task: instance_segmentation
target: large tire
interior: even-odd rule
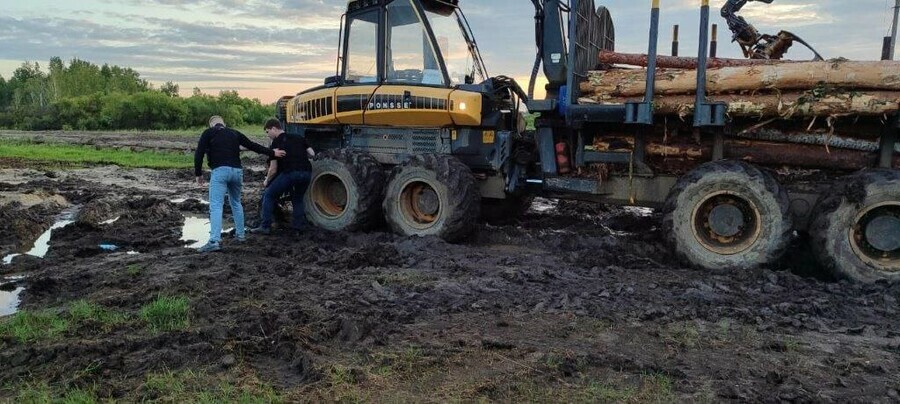
[[[314,225],[324,229],[336,231],[361,231],[368,230],[383,223],[381,205],[384,195],[385,171],[371,155],[340,149],[323,152],[312,162],[313,168],[309,189],[305,196],[306,217]]]
[[[836,188],[837,192],[826,195],[817,203],[810,231],[812,250],[821,264],[837,277],[860,282],[871,282],[879,280],[900,281],[900,236],[900,170],[879,169],[861,173],[848,177]]]
[[[481,219],[487,223],[496,224],[503,224],[510,223],[526,213],[532,204],[534,199],[534,195],[508,195],[506,199],[481,198]]]
[[[409,161],[394,168],[386,190],[383,207],[388,224],[397,234],[423,236],[434,235],[451,242],[457,242],[469,235],[473,230],[480,213],[480,192],[471,170],[464,164],[454,157],[434,154],[415,156]]]
[[[793,229],[787,194],[772,176],[745,162],[726,160],[707,163],[698,167],[681,178],[670,192],[663,210],[663,231],[677,256],[688,263],[701,268],[734,270],[754,268],[775,262],[782,256],[792,237]]]

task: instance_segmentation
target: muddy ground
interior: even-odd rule
[[[109,166],[66,170],[0,169],[0,217],[6,224],[0,234],[0,256],[18,252],[65,210],[77,206],[76,223],[55,231],[45,258],[22,256],[0,269],[0,276],[17,276],[14,287],[22,287],[20,311],[63,310],[82,299],[137,317],[141,307],[159,296],[185,296],[190,303],[189,326],[179,331],[155,332],[133,320],[110,327],[89,324],[72,328],[54,338],[25,343],[9,337],[0,339],[0,399],[14,399],[25,385],[42,382],[59,389],[90,388],[95,396],[132,400],[156,399],[165,394],[151,384],[152,374],[205,375],[191,379],[202,389],[220,389],[222,382],[241,388],[265,386],[271,396],[286,400],[407,401],[489,400],[506,401],[789,401],[892,402],[900,400],[900,286],[883,283],[865,286],[796,274],[816,272],[797,248],[790,261],[768,269],[733,273],[697,271],[676,263],[664,247],[654,213],[636,209],[541,200],[519,221],[497,226],[482,224],[474,237],[464,244],[448,244],[438,239],[400,237],[385,231],[355,234],[311,230],[301,235],[252,236],[244,244],[225,237],[225,252],[204,255],[186,247],[180,239],[184,213],[205,212],[205,191],[192,185],[190,171],[127,170]],[[248,156],[245,206],[252,224],[262,171],[261,161]],[[99,245],[114,244],[121,248],[110,253]]]

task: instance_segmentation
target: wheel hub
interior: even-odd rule
[[[722,204],[714,207],[710,212],[709,219],[711,230],[718,235],[726,237],[733,237],[740,233],[745,224],[744,215],[738,207],[730,204]]]
[[[437,192],[429,183],[422,181],[411,181],[402,187],[399,203],[405,221],[414,227],[421,229],[426,229],[434,225],[439,219],[441,212],[441,205],[440,198]]]
[[[900,218],[892,216],[886,216],[882,215],[875,218],[866,226],[866,241],[879,250],[889,252],[896,250],[900,247]]]
[[[887,203],[873,206],[865,210],[859,215],[855,224],[851,229],[851,242],[854,249],[864,260],[879,266],[885,262],[900,259],[900,205],[893,203]]]
[[[316,210],[327,217],[334,218],[340,217],[345,211],[349,197],[346,184],[336,175],[325,173],[314,179],[310,192],[312,201]]]
[[[724,191],[707,196],[696,208],[693,215],[693,229],[696,240],[707,249],[715,253],[725,255],[733,255],[744,251],[751,247],[758,239],[761,231],[760,214],[755,204],[739,195]]]
[[[418,196],[417,201],[418,208],[421,213],[428,215],[434,215],[438,212],[439,206],[439,200],[437,194],[432,188],[428,187],[421,190]]]

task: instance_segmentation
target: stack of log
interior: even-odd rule
[[[726,59],[710,59],[708,68],[707,101],[722,101],[729,104],[728,114],[733,117],[782,118],[786,119],[852,115],[863,116],[876,116],[893,114],[900,110],[900,62],[890,61],[864,62],[837,60],[810,62],[794,62]],[[623,54],[603,51],[600,55],[600,65],[610,68],[591,72],[587,80],[580,85],[581,94],[580,103],[618,104],[643,100],[646,84],[646,69],[613,67],[617,65],[647,66],[647,57],[643,55]],[[659,57],[655,86],[654,108],[657,114],[686,116],[693,113],[697,76],[697,60],[692,58]]]

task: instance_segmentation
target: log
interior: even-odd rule
[[[790,165],[798,167],[817,168],[826,168],[842,170],[857,170],[862,167],[876,167],[878,159],[878,153],[834,148],[827,150],[824,146],[745,140],[730,139],[725,141],[725,157],[742,160],[757,164],[775,166]],[[645,148],[646,156],[651,157],[702,162],[711,159],[712,147],[694,144],[669,144],[657,142],[648,142]],[[621,147],[612,143],[622,143],[621,138],[613,142],[601,139],[592,143],[595,151],[622,151]],[[895,153],[892,160],[892,167],[900,167],[900,157]],[[633,148],[633,141],[628,140],[629,145]]]
[[[770,89],[782,91],[799,90],[808,90],[823,86],[861,90],[877,90],[900,91],[900,62],[892,61],[866,62],[840,61],[782,63],[778,64],[726,67],[708,70],[708,93],[717,94]],[[646,76],[646,69],[612,69],[603,71],[591,71],[586,82],[581,83],[580,88],[583,95],[598,94],[615,97],[624,97],[644,95]],[[656,80],[656,93],[662,95],[689,94],[696,92],[696,70],[672,69],[658,69]]]
[[[711,95],[706,99],[716,102],[726,102],[728,106],[728,114],[732,117],[752,117],[809,118],[819,116],[850,114],[868,116],[877,116],[894,113],[900,109],[900,91],[879,91],[857,92],[838,91],[824,92],[807,91],[801,92],[784,93]],[[655,114],[686,116],[693,114],[695,99],[693,95],[669,95],[655,97],[653,101]],[[630,97],[613,97],[601,95],[579,98],[579,103],[622,104],[631,101],[640,101],[640,98]]]
[[[620,53],[611,51],[601,50],[599,56],[599,62],[602,64],[616,64],[637,66],[644,67],[648,67],[649,56],[645,54],[640,54]],[[794,63],[794,61],[755,59],[743,59],[709,58],[707,68],[712,69],[726,67]],[[687,69],[698,69],[698,58],[686,57],[666,56],[660,55],[657,58],[657,68],[664,68]]]

